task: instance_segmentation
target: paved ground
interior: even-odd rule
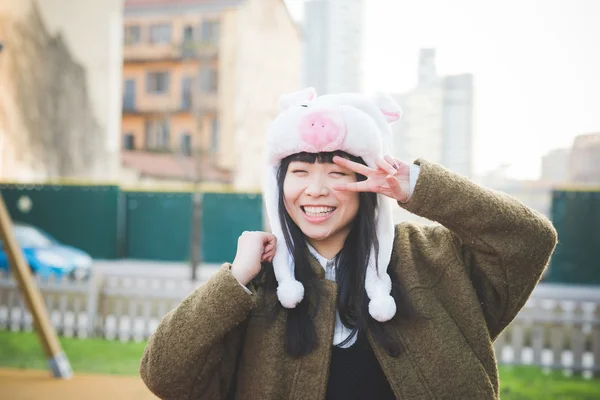
[[[53,379],[48,371],[17,370],[11,369],[0,369],[0,400],[38,400],[42,399],[55,400],[103,400],[112,399],[145,400],[158,399],[145,386],[141,379],[136,377],[110,376],[86,374],[77,374],[70,380]]]

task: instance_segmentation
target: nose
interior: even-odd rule
[[[333,151],[339,148],[345,136],[345,126],[342,119],[335,113],[324,111],[315,111],[307,115],[301,120],[300,127],[300,138],[308,148],[306,150],[310,152],[322,152]]]
[[[305,194],[312,197],[326,196],[329,194],[329,190],[325,184],[324,186],[322,179],[317,178],[312,180],[307,186],[305,190]]]

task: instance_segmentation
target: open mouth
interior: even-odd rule
[[[302,211],[308,216],[313,217],[324,217],[329,215],[335,211],[337,207],[332,207],[316,206],[318,207],[310,206],[301,206]]]

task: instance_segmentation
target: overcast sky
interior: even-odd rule
[[[414,1],[392,0],[365,0],[365,40],[364,89],[368,92],[376,90],[401,93],[416,85],[419,48],[436,47],[438,72],[442,74],[471,73],[475,74],[475,173],[482,174],[502,164],[511,164],[511,175],[521,178],[539,177],[541,156],[553,148],[570,146],[576,134],[600,131],[600,0],[505,0],[501,2],[485,0],[426,0]],[[286,0],[295,18],[302,18],[302,0]]]

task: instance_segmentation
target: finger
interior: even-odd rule
[[[273,252],[276,247],[275,243],[271,243],[264,247],[263,254],[268,254],[272,252]]]
[[[405,166],[409,167],[409,164],[398,158],[394,158],[396,157],[393,158],[397,165],[400,166]]]
[[[263,248],[262,256],[266,257],[270,255],[274,255],[275,254],[276,246],[272,245],[269,245]]]
[[[276,243],[276,238],[274,234],[264,232],[262,236],[262,243],[265,248],[268,244]]]
[[[264,233],[263,239],[263,243],[266,245],[272,244],[276,244],[277,239],[275,235],[271,233]]]
[[[386,183],[388,184],[389,188],[393,190],[399,187],[400,185],[400,184],[398,180],[395,176],[391,175],[387,175],[389,176],[386,176]]]
[[[262,255],[261,253],[261,258],[263,259],[267,259],[274,256],[275,254],[275,249],[265,251]]]
[[[395,170],[398,170],[399,166],[396,162],[394,158],[393,157],[389,155],[385,155],[384,158],[384,160],[390,164]]]
[[[361,192],[376,192],[375,188],[370,185],[367,181],[362,181],[360,182],[344,183],[333,185],[334,190],[344,191]]]
[[[376,165],[381,169],[387,173],[393,175],[395,175],[397,171],[396,170],[396,169],[385,160],[382,158],[377,158],[376,161]]]
[[[263,254],[263,261],[270,260],[272,261],[273,257],[274,258],[276,251],[276,249],[273,249]]]
[[[370,175],[374,170],[362,164],[358,163],[352,161],[335,155],[332,161],[338,165],[349,169],[356,173],[366,176]]]

